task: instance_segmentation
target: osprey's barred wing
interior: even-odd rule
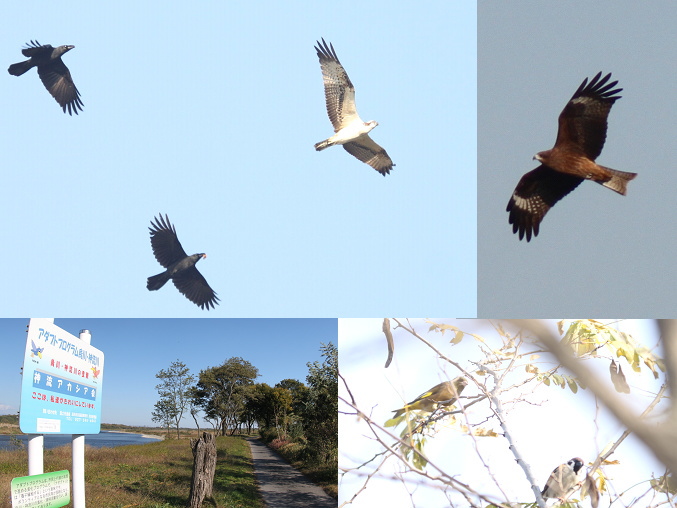
[[[326,140],[315,144],[315,149],[319,151],[331,146],[341,144],[348,152],[359,160],[369,165],[384,176],[390,172],[394,165],[392,161],[384,149],[373,141],[367,134],[379,124],[375,121],[363,122],[357,113],[355,105],[355,93],[354,88],[345,70],[339,61],[333,46],[323,39],[315,47],[320,62],[323,78],[327,112],[333,126],[335,134]]]
[[[383,148],[374,142],[369,136],[365,134],[357,138],[353,141],[343,144],[344,149],[349,153],[361,161],[366,163],[375,169],[384,176],[390,172],[394,165],[391,159]]]
[[[345,70],[339,61],[332,44],[327,44],[322,38],[322,43],[318,42],[315,48],[320,61],[324,85],[327,113],[336,132],[358,118],[355,103],[355,90]]]

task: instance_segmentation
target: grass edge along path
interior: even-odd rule
[[[322,488],[327,494],[335,499],[338,499],[338,469],[337,465],[321,465],[310,463],[304,460],[303,445],[292,442],[279,442],[275,441],[266,443],[264,440],[256,436],[250,436],[259,440],[275,453],[283,459],[295,469],[300,472],[313,483]]]
[[[88,506],[96,508],[121,508],[131,506],[138,508],[164,508],[186,506],[189,493],[193,459],[188,439],[174,440],[170,439],[141,445],[132,445],[109,448],[98,448],[86,447],[85,458],[86,497]],[[205,499],[203,507],[264,508],[257,486],[249,446],[244,437],[234,436],[217,437],[217,465],[214,483],[213,498],[215,503]],[[27,450],[0,451],[0,508],[10,507],[10,483],[12,478],[27,475]],[[69,445],[44,451],[44,472],[71,469],[71,449]]]

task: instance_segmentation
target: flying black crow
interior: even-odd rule
[[[169,222],[167,214],[163,219],[161,213],[150,228],[151,242],[154,255],[159,263],[168,270],[157,275],[149,277],[147,283],[147,289],[151,291],[160,289],[171,278],[177,289],[191,301],[203,309],[208,310],[218,304],[219,299],[195,266],[200,259],[206,258],[206,254],[200,253],[188,256],[180,244],[174,226]]]
[[[23,55],[30,58],[25,61],[10,65],[8,72],[15,76],[19,76],[36,66],[40,78],[46,88],[66,113],[66,108],[71,116],[73,112],[78,115],[78,107],[81,111],[83,104],[80,98],[80,94],[75,86],[68,69],[62,61],[61,56],[75,47],[71,45],[63,45],[55,48],[50,45],[41,45],[36,41],[32,41],[22,51]]]

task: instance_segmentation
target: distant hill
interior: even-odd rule
[[[8,414],[6,415],[0,415],[0,424],[7,424],[18,425],[19,423],[19,419],[18,415],[14,414]]]
[[[101,423],[101,430],[112,431],[122,431],[139,433],[162,434],[167,434],[167,428],[143,426],[134,426],[119,424]],[[182,433],[189,433],[194,432],[198,429],[192,428],[187,428],[181,427],[180,429]],[[170,432],[176,433],[176,427],[171,427]],[[206,428],[201,430],[207,430]]]
[[[167,429],[158,427],[134,426],[121,424],[101,423],[101,430],[114,431],[123,431],[139,433],[156,434],[163,434],[167,433]],[[19,427],[19,416],[15,414],[7,414],[5,415],[0,415],[0,427],[5,427],[4,432],[0,430],[0,434],[7,433],[20,433],[17,428],[16,432],[7,427]],[[188,433],[193,432],[197,429],[185,428],[181,428],[181,431]],[[176,432],[175,428],[171,428],[170,432]]]

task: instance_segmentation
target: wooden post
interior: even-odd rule
[[[216,464],[216,448],[214,435],[204,432],[200,439],[191,439],[190,442],[194,458],[194,462],[188,506],[190,508],[200,508],[205,497],[211,497]]]

